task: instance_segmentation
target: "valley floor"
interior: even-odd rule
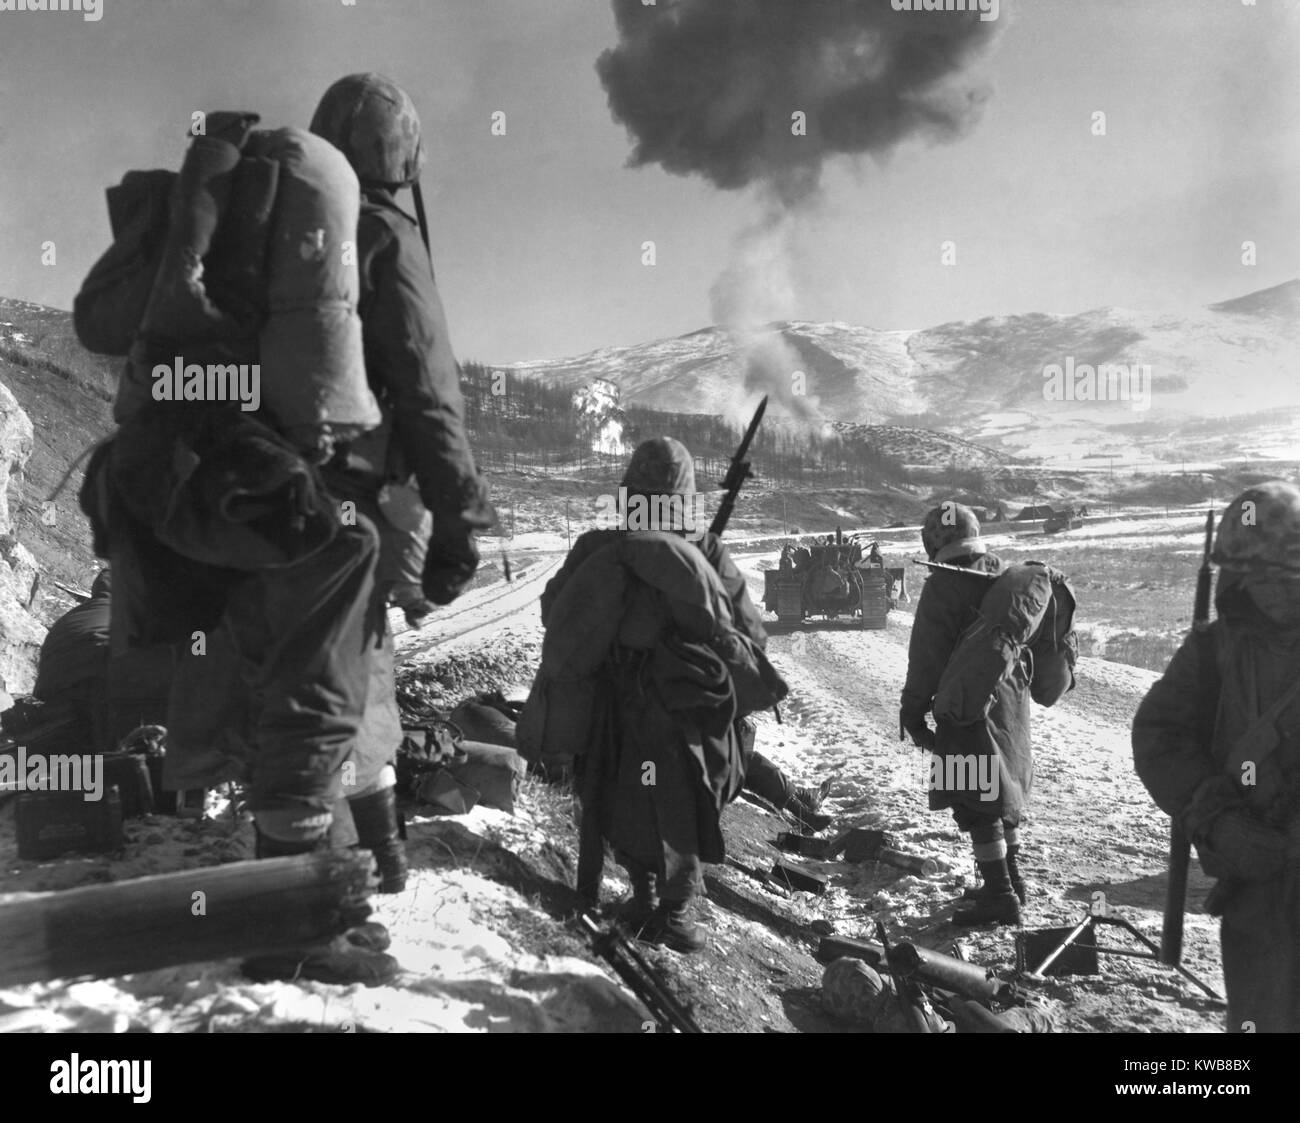
[[[0,991],[0,1030],[474,1030],[642,1030],[643,1015],[568,923],[577,844],[568,792],[528,779],[515,816],[481,808],[456,819],[421,818],[411,825],[412,881],[404,894],[371,899],[406,973],[394,985],[371,989],[304,983],[252,984],[241,978],[235,961],[201,964],[100,981],[66,980]],[[778,899],[731,865],[711,869],[698,917],[711,931],[710,949],[690,959],[650,952],[706,1030],[841,1032],[820,1006],[821,967],[813,958],[819,931],[871,938],[874,919],[882,918],[892,937],[947,951],[959,937],[974,961],[1008,971],[1015,967],[1014,932],[1004,929],[961,932],[950,924],[953,904],[973,873],[964,841],[946,816],[927,811],[920,756],[897,741],[897,698],[905,672],[910,615],[896,611],[884,631],[815,630],[773,636],[769,651],[793,688],[778,725],[771,713],[760,717],[759,747],[804,784],[830,777],[834,830],[860,824],[890,830],[909,848],[947,859],[948,871],[923,879],[880,864],[806,863],[830,877],[828,893]],[[1037,772],[1023,860],[1034,885],[1025,923],[1032,927],[1073,925],[1096,896],[1157,940],[1164,892],[1167,820],[1153,807],[1130,768],[1128,722],[1155,673],[1090,657],[1080,662],[1078,688],[1054,709],[1034,712]],[[481,688],[523,693],[541,645],[535,598],[559,555],[539,553],[517,564],[515,584],[486,582],[420,632],[399,637],[399,653],[443,704]],[[198,824],[153,816],[128,825],[129,846],[119,855],[41,863],[16,859],[11,804],[0,809],[0,893],[30,892],[194,868],[252,857],[251,826],[224,816]],[[1223,1011],[1177,975],[1148,962],[1104,956],[1100,975],[1057,978],[1038,988],[1062,1031],[1220,1031]],[[725,816],[729,850],[744,866],[771,866],[776,832],[793,828],[770,810],[739,800]],[[1217,989],[1222,989],[1216,925],[1198,909],[1210,884],[1193,865],[1185,964]],[[737,558],[759,595],[766,554]],[[607,866],[607,897],[624,889],[612,864]],[[1121,933],[1107,931],[1102,939],[1129,948]]]

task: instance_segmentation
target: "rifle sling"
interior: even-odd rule
[[[1239,776],[1244,765],[1249,761],[1257,768],[1268,758],[1280,743],[1280,739],[1276,734],[1275,724],[1284,711],[1300,696],[1300,678],[1295,683],[1272,703],[1234,744],[1228,755],[1224,766],[1235,776]]]

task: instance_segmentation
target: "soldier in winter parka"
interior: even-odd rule
[[[635,452],[623,481],[629,503],[625,528],[593,530],[581,536],[540,600],[548,638],[543,650],[542,683],[548,670],[548,649],[557,638],[576,641],[579,627],[588,663],[599,668],[588,744],[574,747],[585,799],[582,851],[596,858],[595,891],[599,889],[600,838],[608,842],[627,872],[634,892],[623,917],[641,938],[689,954],[705,947],[705,933],[690,920],[688,905],[702,886],[701,862],[720,862],[726,857],[718,819],[724,805],[738,794],[745,778],[745,750],[736,718],[749,712],[736,682],[739,665],[770,667],[760,653],[766,637],[743,580],[718,537],[697,529],[693,463],[686,448],[670,437],[644,441]],[[642,498],[670,515],[670,523],[646,527],[632,518],[632,505]],[[594,603],[609,600],[605,586],[622,588],[609,612],[617,620],[577,620]],[[778,693],[753,705],[768,706],[785,692],[781,682]],[[585,856],[579,862],[580,890],[587,879]],[[718,646],[720,636],[730,636],[729,646]]]
[[[384,636],[372,656],[363,723],[351,752],[346,805],[336,807],[336,816],[352,816],[361,845],[377,854],[384,890],[401,890],[406,872],[396,812],[393,763],[402,735],[395,693],[392,638],[383,622],[386,602],[395,602],[416,618],[455,598],[474,574],[478,561],[475,533],[490,526],[494,517],[468,442],[459,377],[429,255],[415,220],[398,206],[394,194],[405,185],[416,189],[425,154],[417,111],[402,87],[379,74],[357,74],[342,78],[325,91],[310,128],[346,155],[361,184],[362,204],[355,246],[361,287],[359,304],[367,380],[383,412],[383,425],[351,442],[322,471],[331,492],[377,525],[380,541],[372,614]]]
[[[1206,910],[1221,917],[1221,940],[1230,1032],[1300,1032],[1300,489],[1284,481],[1269,481],[1248,489],[1230,505],[1219,525],[1212,559],[1221,567],[1215,597],[1217,620],[1209,627],[1204,647],[1196,634],[1189,636],[1140,706],[1133,725],[1134,762],[1140,778],[1160,808],[1175,818],[1195,845],[1205,872],[1219,881],[1206,902]],[[1200,665],[1205,649],[1214,651],[1211,667]]]
[[[908,672],[901,699],[900,726],[918,747],[931,753],[929,804],[932,810],[950,809],[959,829],[968,833],[984,885],[969,894],[973,903],[953,915],[954,924],[1019,924],[1025,889],[1018,863],[1020,848],[1018,829],[1029,795],[1033,771],[1030,738],[1030,698],[1027,680],[1014,674],[1000,683],[984,720],[965,726],[939,720],[932,729],[927,721],[943,672],[964,631],[974,622],[989,584],[987,579],[933,569],[918,600],[909,646]],[[950,501],[930,511],[923,525],[922,540],[929,560],[994,575],[1004,571],[1000,558],[986,551],[975,515],[968,507]]]

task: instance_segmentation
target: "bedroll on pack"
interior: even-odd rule
[[[1031,698],[1040,705],[1050,708],[1075,686],[1074,670],[1078,655],[1078,641],[1073,622],[1077,603],[1073,589],[1063,574],[1049,568],[1052,598],[1039,629],[1029,646],[1033,661],[1033,671],[1030,686]]]
[[[382,417],[365,378],[358,302],[360,285],[354,253],[361,195],[355,173],[337,148],[303,129],[252,131],[253,114],[215,113],[208,116],[209,133],[193,139],[180,172],[133,172],[108,193],[115,242],[90,272],[74,304],[74,322],[83,345],[102,353],[130,355],[114,405],[114,420],[125,424],[154,400],[235,400],[215,392],[233,381],[233,364],[257,365],[256,407],[271,425],[307,452],[378,426]],[[154,370],[161,365],[180,368],[167,396],[159,397]]]
[[[300,128],[254,133],[245,148],[248,155],[273,159],[280,167],[279,188],[266,264],[268,313],[259,338],[263,406],[274,418],[279,429],[301,446],[311,446],[315,434],[324,431],[345,439],[380,425],[381,413],[366,381],[358,304],[360,289],[355,247],[360,210],[360,189],[356,176],[343,154],[330,143]]]
[[[177,177],[173,171],[129,171],[121,183],[108,189],[107,196],[113,244],[95,264],[75,298],[73,310],[74,327],[81,344],[94,353],[121,356],[128,354],[145,311],[161,259],[161,249],[167,233],[169,203]]]
[[[602,687],[600,671],[614,646],[651,656],[668,637],[708,646],[726,668],[740,716],[778,703],[789,689],[756,645],[735,630],[727,591],[701,551],[685,539],[666,531],[628,532],[587,557],[560,591],[551,607],[542,649],[542,662],[516,727],[520,753],[529,761],[553,760],[585,754],[593,732],[595,710]]]
[[[1063,575],[1038,562],[1010,566],[991,583],[980,605],[977,620],[963,633],[941,676],[933,704],[935,719],[959,725],[973,724],[985,719],[1002,684],[1019,679],[1039,704],[1051,706],[1074,684],[1073,669],[1076,647],[1072,628],[1075,599]]]

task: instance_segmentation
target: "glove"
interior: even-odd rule
[[[422,576],[422,588],[425,596],[436,605],[447,605],[457,598],[475,574],[480,558],[474,530],[462,529],[452,534],[436,532],[430,540]]]
[[[900,713],[900,729],[905,731],[909,735],[915,746],[927,752],[934,752],[936,747],[936,736],[934,730],[930,728],[924,717],[915,717],[904,711]]]
[[[1230,776],[1220,774],[1209,777],[1198,784],[1187,806],[1181,814],[1181,824],[1188,838],[1195,841],[1208,836],[1209,829],[1218,818],[1228,811],[1245,808],[1242,791]]]
[[[1232,877],[1253,881],[1267,881],[1281,875],[1286,860],[1289,840],[1286,832],[1269,826],[1244,806],[1222,812],[1199,836],[1193,838],[1206,873],[1217,878]]]

